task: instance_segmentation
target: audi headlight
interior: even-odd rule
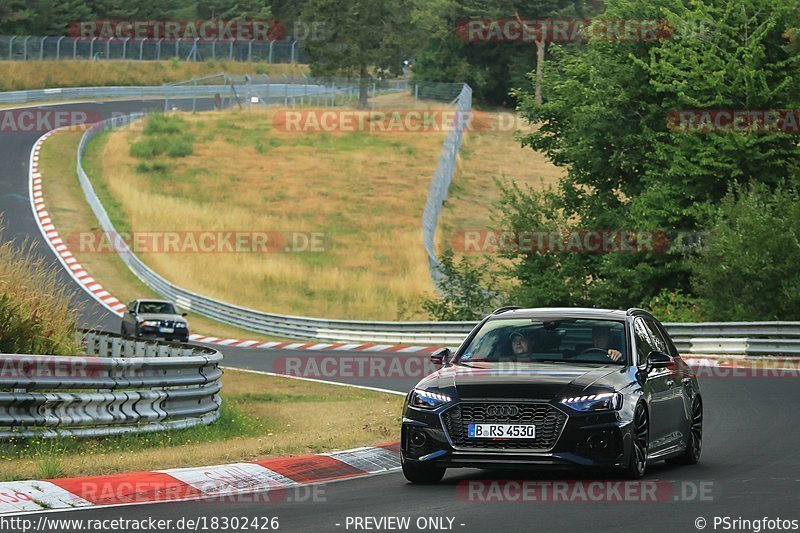
[[[572,397],[562,399],[561,403],[573,409],[580,411],[609,411],[618,410],[622,405],[623,398],[621,393],[615,392]]]
[[[410,403],[411,406],[424,409],[434,409],[453,400],[451,397],[441,394],[419,389],[415,389],[411,394]]]

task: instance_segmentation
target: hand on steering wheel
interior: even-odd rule
[[[601,348],[593,347],[585,350],[580,354],[582,355],[592,353],[599,353],[609,357],[612,361],[616,362],[620,361],[622,357],[622,353],[618,350],[610,349],[606,350]]]

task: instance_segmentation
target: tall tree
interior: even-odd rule
[[[322,76],[344,75],[360,78],[358,107],[367,108],[370,69],[374,68],[392,74],[402,73],[403,44],[409,28],[411,3],[407,0],[352,0],[348,2],[337,0],[309,0],[302,18],[305,23],[322,25],[324,31],[315,38],[305,41],[304,52],[309,59],[312,74]]]
[[[800,147],[795,136],[778,133],[702,133],[681,131],[669,128],[670,112],[689,109],[796,109],[800,103],[799,56],[789,51],[789,29],[798,27],[797,7],[791,0],[742,0],[733,4],[725,0],[610,0],[602,19],[666,19],[675,31],[657,42],[592,40],[580,50],[554,46],[544,77],[544,104],[536,104],[531,90],[520,94],[520,111],[540,128],[522,140],[569,171],[556,192],[547,195],[517,190],[508,192],[504,227],[518,229],[533,227],[583,228],[603,230],[632,229],[672,232],[701,230],[715,204],[724,197],[731,183],[761,182],[771,187],[800,178]],[[515,299],[530,304],[585,303],[610,306],[643,305],[664,287],[692,293],[687,257],[692,247],[674,246],[651,253],[561,254],[510,253],[514,265],[511,275],[520,280]],[[536,282],[543,274],[563,288]]]

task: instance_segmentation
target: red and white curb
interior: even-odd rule
[[[35,512],[51,510],[71,510],[97,506],[113,506],[162,502],[196,500],[214,497],[240,497],[243,502],[256,500],[242,496],[300,486],[396,471],[400,468],[399,441],[375,446],[308,456],[266,459],[254,462],[97,476],[55,479],[40,481],[0,482],[0,514]],[[258,498],[262,502],[271,500]]]
[[[266,342],[250,340],[226,339],[197,335],[189,335],[192,341],[209,344],[245,348],[277,349],[323,351],[329,350],[334,351],[390,352],[405,353],[430,353],[440,348],[440,346],[419,346],[360,343],[324,343],[314,342],[310,343],[296,342]]]
[[[91,277],[68,249],[54,225],[46,208],[42,188],[42,175],[39,169],[39,163],[41,148],[44,141],[59,130],[71,128],[71,125],[47,132],[38,139],[34,145],[30,154],[29,175],[29,191],[34,217],[39,228],[46,241],[68,274],[91,296],[110,311],[118,316],[122,316],[126,306],[113,296]]]

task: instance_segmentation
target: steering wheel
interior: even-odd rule
[[[586,349],[575,357],[586,356],[586,361],[602,362],[606,362],[613,361],[610,356],[607,350],[605,349],[595,347],[591,347]]]
[[[608,352],[607,350],[595,347],[584,349],[579,355],[597,354],[601,354],[607,357],[608,356]]]

